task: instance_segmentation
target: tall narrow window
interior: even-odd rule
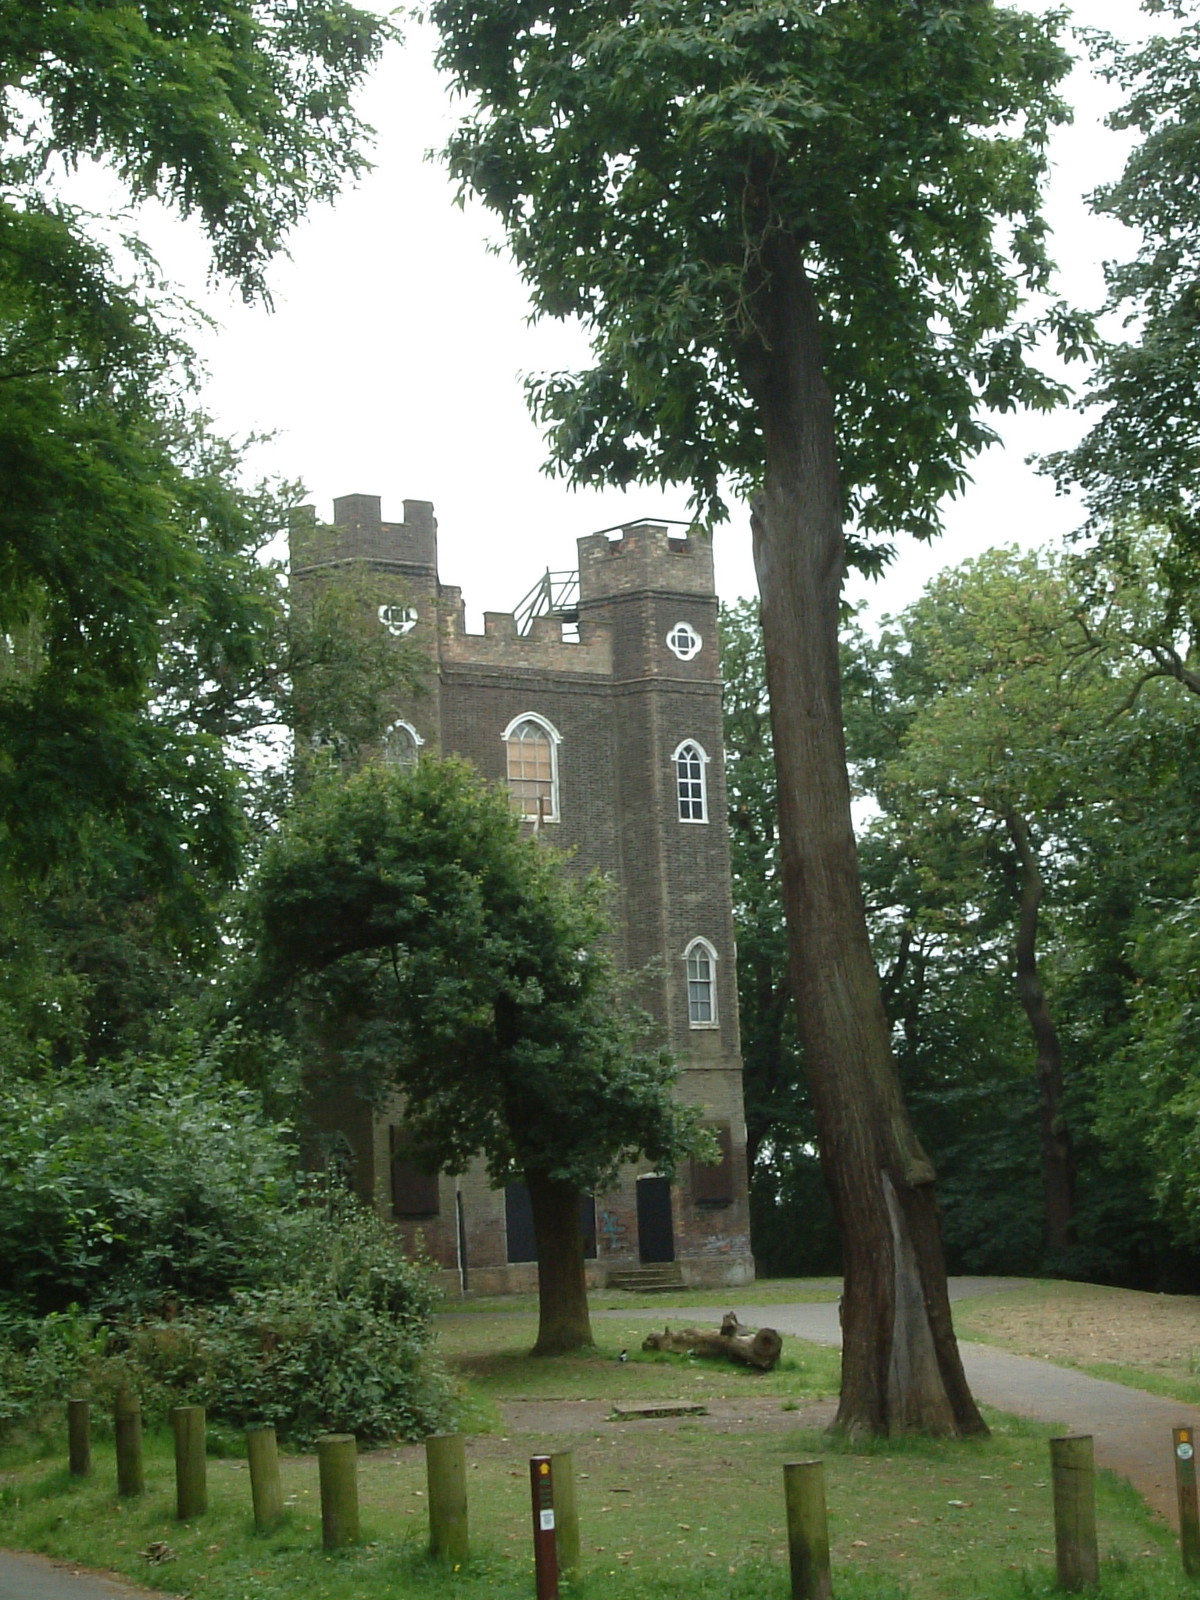
[[[690,944],[685,953],[689,1025],[694,1028],[716,1027],[717,1023],[716,968],[716,952],[705,939],[697,939]]]
[[[686,741],[678,747],[674,754],[677,784],[678,812],[681,821],[707,823],[706,769],[708,758],[701,746],[694,741]]]
[[[423,741],[412,725],[404,720],[394,723],[387,731],[384,739],[383,758],[386,765],[399,767],[407,770],[413,768],[417,763],[420,747]]]
[[[522,816],[534,821],[557,821],[559,817],[557,751],[560,735],[546,719],[531,713],[513,720],[503,735],[506,744],[507,780],[518,811]]]

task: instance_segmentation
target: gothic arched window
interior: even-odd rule
[[[697,937],[688,947],[684,955],[686,971],[689,1025],[694,1028],[717,1027],[716,951],[708,941]]]
[[[562,740],[556,729],[544,718],[534,713],[525,713],[510,723],[503,736],[506,745],[507,781],[519,814],[530,820],[544,822],[559,820],[557,746]]]
[[[424,741],[411,724],[402,720],[391,725],[385,734],[383,748],[383,759],[386,765],[409,770],[415,766],[418,760],[420,747]]]
[[[706,767],[709,759],[701,746],[693,739],[681,744],[674,753],[677,788],[678,814],[681,821],[704,823],[708,821]]]

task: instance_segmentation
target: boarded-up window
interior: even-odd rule
[[[527,1188],[518,1182],[506,1186],[505,1199],[507,1246],[507,1259],[509,1263],[537,1262],[537,1253],[531,1201]],[[597,1255],[595,1203],[593,1195],[585,1194],[580,1197],[580,1220],[585,1259],[595,1259]]]
[[[717,1138],[721,1160],[716,1164],[707,1164],[693,1159],[691,1175],[692,1196],[697,1204],[713,1207],[730,1205],[734,1198],[733,1152],[731,1128],[728,1124],[718,1124],[708,1128]]]
[[[402,1129],[392,1126],[389,1131],[392,1210],[393,1216],[399,1219],[433,1218],[439,1214],[439,1179],[437,1174],[425,1171],[412,1160]]]

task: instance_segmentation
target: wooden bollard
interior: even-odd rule
[[[1180,1531],[1180,1546],[1183,1569],[1189,1577],[1200,1577],[1200,1511],[1198,1507],[1195,1453],[1195,1431],[1190,1425],[1173,1429],[1173,1438]]]
[[[581,1542],[576,1493],[573,1453],[569,1450],[551,1454],[551,1474],[558,1566],[561,1576],[577,1580],[581,1571]]]
[[[357,1466],[357,1449],[355,1436],[348,1434],[330,1434],[319,1437],[316,1442],[318,1458],[324,1549],[332,1550],[356,1543],[359,1538],[359,1523],[356,1470]]]
[[[1051,1438],[1050,1443],[1058,1586],[1072,1592],[1097,1585],[1099,1577],[1095,1506],[1093,1443],[1091,1435]]]
[[[170,1417],[174,1438],[177,1518],[184,1521],[204,1515],[207,1511],[205,1410],[201,1405],[172,1407]]]
[[[465,1453],[465,1442],[460,1435],[435,1435],[425,1440],[431,1555],[458,1567],[469,1561],[469,1542]]]
[[[114,1422],[118,1496],[131,1497],[141,1495],[145,1490],[140,1403],[137,1397],[126,1391],[121,1391],[117,1396],[114,1408]]]
[[[820,1459],[784,1464],[784,1485],[788,1533],[792,1600],[830,1600],[832,1589],[823,1463]]]
[[[267,1533],[279,1526],[283,1519],[283,1500],[275,1429],[271,1425],[249,1429],[246,1436],[253,1508],[256,1532]]]
[[[67,1417],[69,1456],[69,1471],[71,1476],[86,1477],[91,1474],[90,1402],[84,1399],[72,1399],[67,1401]]]

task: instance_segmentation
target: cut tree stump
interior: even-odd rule
[[[756,1331],[742,1326],[731,1311],[724,1318],[719,1331],[692,1327],[672,1331],[668,1325],[661,1334],[651,1334],[643,1342],[642,1351],[662,1351],[728,1360],[766,1371],[772,1370],[778,1362],[782,1347],[782,1337],[775,1329],[763,1328]]]

